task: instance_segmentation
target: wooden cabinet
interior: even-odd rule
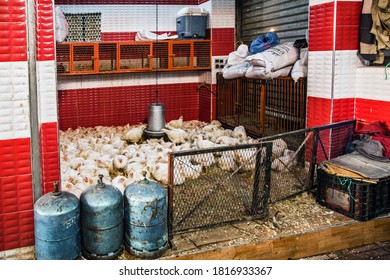
[[[174,41],[145,41],[141,42],[137,41],[107,42],[76,42],[58,43],[56,49],[57,73],[59,75],[105,74],[112,73],[160,71],[195,70],[211,70],[211,40],[176,40]]]

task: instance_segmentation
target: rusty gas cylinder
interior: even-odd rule
[[[115,259],[121,252],[123,248],[123,196],[120,190],[113,186],[103,183],[103,175],[99,175],[99,177],[97,185],[92,186],[83,191],[80,197],[81,225],[81,243],[82,255],[88,259]]]

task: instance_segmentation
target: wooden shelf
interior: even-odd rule
[[[101,74],[135,72],[169,71],[188,70],[211,70],[211,40],[176,40],[174,41],[143,41],[99,42],[75,42],[57,43],[56,49],[57,75],[67,75]]]

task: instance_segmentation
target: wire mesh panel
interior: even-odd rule
[[[95,44],[91,43],[92,44],[86,44],[80,45],[76,44],[72,44],[71,54],[73,58],[71,62],[73,64],[71,68],[71,72],[91,73],[95,72],[95,61],[97,57],[96,58],[95,51]]]
[[[195,41],[193,44],[194,52],[193,67],[197,69],[210,69],[211,65],[211,45],[210,41]]]
[[[170,153],[169,200],[170,234],[188,230],[218,225],[228,222],[265,217],[268,210],[267,205],[269,189],[269,176],[267,176],[267,165],[269,172],[271,146],[267,150],[264,144],[251,144],[209,149]]]
[[[172,68],[186,68],[191,67],[191,43],[178,43],[174,42],[176,43],[172,43]]]
[[[99,54],[98,58],[99,68],[99,72],[109,72],[116,71],[117,69],[117,47],[116,43],[101,43],[103,44],[98,44]]]
[[[151,70],[150,58],[151,54],[151,43],[141,43],[135,44],[133,41],[131,44],[127,43],[119,43],[119,55],[120,67],[119,65],[120,70]]]
[[[157,70],[155,69],[161,70],[168,69],[168,62],[169,46],[168,42],[154,42],[152,46],[153,46],[153,53],[152,66],[153,70]]]
[[[314,187],[316,179],[316,172],[317,164],[326,159],[330,159],[344,154],[346,145],[352,141],[352,135],[355,125],[355,121],[347,121],[308,129],[303,129],[258,139],[259,142],[272,142],[271,170],[270,204],[293,197],[302,192],[308,191]]]
[[[57,44],[56,47],[56,55],[57,69],[57,73],[65,74],[69,74],[70,72],[70,63],[71,59],[70,52],[70,44],[62,43],[64,44]]]
[[[313,138],[314,133],[305,129],[300,130],[268,137],[261,138],[258,140],[272,143],[271,170],[271,174],[270,199],[269,203],[273,203],[290,198],[308,189],[311,174],[310,165],[312,157],[311,154],[312,148],[310,140]]]

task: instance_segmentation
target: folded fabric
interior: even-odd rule
[[[279,44],[280,40],[276,33],[274,32],[269,32],[267,33],[259,36],[259,37],[252,41],[252,42],[249,49],[252,54],[255,54],[263,51]]]
[[[55,9],[55,27],[56,33],[55,31],[56,37],[56,41],[59,42],[63,42],[66,38],[68,34],[68,26],[65,15],[64,14],[60,6],[56,6]]]
[[[135,37],[135,41],[141,41],[160,40],[165,40],[172,39],[176,39],[179,37],[176,35],[172,35],[171,37],[169,33],[164,33],[159,35],[155,33],[148,31],[147,32],[144,28],[143,30],[138,31]]]

